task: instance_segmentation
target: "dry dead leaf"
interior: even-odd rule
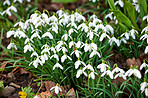
[[[15,90],[15,88],[10,86],[6,86],[2,92],[2,95],[5,97],[7,97],[11,95]]]
[[[20,86],[16,84],[11,82],[9,85],[17,88],[22,88]]]
[[[44,92],[41,92],[39,96],[40,98],[47,98],[50,97],[48,98],[52,97],[52,94],[48,91]],[[47,97],[45,97],[45,96],[46,96]]]
[[[73,88],[71,88],[66,95],[68,98],[76,98],[76,94]]]
[[[45,87],[47,91],[50,91],[50,87],[51,88],[56,85],[55,82],[49,81],[45,81]]]
[[[137,66],[139,67],[141,64],[141,63],[140,59],[135,59],[134,56],[131,60],[130,58],[126,60],[128,66],[130,67],[132,64],[134,67]]]

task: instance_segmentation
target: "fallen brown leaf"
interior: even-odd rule
[[[55,82],[49,81],[45,81],[45,87],[47,91],[50,91],[51,88],[56,85]]]
[[[66,95],[68,98],[76,98],[76,94],[73,88],[71,88]]]
[[[48,91],[44,92],[41,92],[39,97],[41,98],[48,98],[52,97],[52,94]],[[46,96],[47,97],[45,97],[45,96]]]
[[[134,67],[137,66],[139,67],[141,64],[141,62],[139,58],[137,59],[135,59],[134,56],[131,60],[130,58],[126,60],[128,66],[130,67],[132,64]]]

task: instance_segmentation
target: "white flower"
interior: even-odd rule
[[[6,38],[7,37],[8,38],[15,34],[15,31],[8,31],[7,34]]]
[[[71,28],[71,30],[70,28],[68,32],[70,37],[71,33],[75,32],[78,33],[75,29]]]
[[[71,57],[67,56],[69,55],[64,54],[61,58],[61,62],[63,63],[66,59],[72,60]]]
[[[139,32],[133,29],[129,31],[129,32],[133,39],[135,39],[135,33],[139,34],[137,33]]]
[[[81,51],[75,50],[70,54],[71,56],[74,52],[76,56],[78,59],[80,56],[81,53],[82,55]]]
[[[114,41],[115,42],[119,48],[120,44],[120,43],[119,39],[117,39],[114,37],[113,37],[109,39],[108,43],[110,43],[110,47]]]
[[[108,14],[104,17],[107,18],[109,17],[111,21],[113,18],[112,14],[113,16],[113,12],[112,12]]]
[[[58,21],[57,17],[55,17],[54,15],[50,17],[49,20],[50,21],[54,23]]]
[[[3,5],[8,4],[6,5],[10,6],[10,1],[9,0],[5,0],[3,3]]]
[[[74,44],[77,46],[75,47],[80,48],[80,46],[84,44],[83,42],[79,41],[78,42]]]
[[[22,36],[23,38],[27,37],[25,33],[24,32],[19,29],[21,28],[18,28],[15,33],[14,36],[15,37],[19,37],[19,40]]]
[[[22,1],[24,0],[14,0],[13,2],[15,3],[17,1],[20,3],[24,2]]]
[[[58,62],[59,60],[59,56],[56,54],[53,55],[49,58],[52,59],[54,57]]]
[[[111,68],[106,64],[102,63],[98,65],[97,68],[101,70],[101,72],[105,72],[107,68]]]
[[[78,69],[79,65],[81,65],[81,64],[85,66],[87,65],[82,61],[78,60],[73,64],[75,65],[75,69]]]
[[[148,63],[147,65],[145,62],[140,66],[140,70],[144,69],[142,68],[144,67],[148,67]]]
[[[100,39],[98,40],[103,41],[104,38],[107,37],[110,39],[110,37],[105,33],[103,33],[100,38]]]
[[[126,72],[122,69],[118,67],[116,67],[116,68],[112,70],[113,75],[116,71],[117,74],[119,72],[120,73],[124,73]]]
[[[110,30],[111,34],[114,34],[114,30],[110,25],[106,25],[104,30],[105,32],[109,32]]]
[[[38,54],[34,51],[31,55],[30,57],[36,56],[37,58],[38,56]]]
[[[146,46],[144,53],[147,54],[148,52],[148,46]]]
[[[148,30],[148,26],[144,28],[143,29],[141,33],[146,32],[147,34]]]
[[[139,85],[141,86],[140,90],[143,92],[145,89],[146,86],[147,88],[148,84],[147,82],[143,82]]]
[[[49,32],[47,32],[43,34],[42,37],[43,38],[47,36],[48,37],[51,39],[53,39],[53,37],[51,33]]]
[[[140,71],[136,69],[129,69],[125,74],[125,76],[131,76],[133,74],[140,79],[142,77]]]
[[[128,43],[127,42],[125,38],[121,38],[120,43],[123,41],[124,43]]]
[[[54,89],[56,94],[58,94],[60,90],[61,93],[62,91],[62,90],[59,86],[55,86],[53,87],[49,90],[53,90]]]
[[[14,26],[15,27],[18,25],[23,29],[27,28],[25,27],[25,23],[21,22],[17,22]]]
[[[7,49],[10,49],[14,47],[17,51],[17,48],[15,44],[14,43],[10,43],[7,47]]]
[[[40,56],[41,62],[44,64],[47,59],[48,61],[48,57],[47,54],[44,54]]]
[[[55,13],[58,14],[59,18],[61,18],[63,16],[64,12],[63,10],[59,10]]]
[[[114,78],[115,79],[118,77],[122,77],[125,81],[126,79],[125,73],[119,72],[121,73],[117,73]]]
[[[38,32],[34,33],[31,37],[31,40],[36,37],[40,39],[41,39],[40,34],[39,36]]]
[[[76,78],[79,78],[82,73],[87,77],[87,73],[80,69],[77,71]]]
[[[97,44],[96,44],[92,42],[90,45],[92,51],[93,50],[97,50]]]
[[[102,77],[107,74],[107,76],[108,74],[110,78],[113,79],[113,73],[109,70],[105,71],[104,71],[101,76]]]
[[[89,44],[85,43],[84,46],[84,51],[86,52],[91,49],[91,46]]]
[[[80,14],[77,12],[75,12],[74,15],[76,19],[75,20],[75,21],[80,22],[82,21],[80,20],[85,21],[85,17]]]
[[[145,94],[148,98],[148,88],[145,88]]]
[[[81,27],[81,31],[83,31],[88,32],[89,28],[85,23],[80,24],[78,27],[78,31]]]
[[[45,23],[49,24],[49,19],[47,14],[43,13],[41,15],[42,19]]]
[[[28,38],[27,38],[24,43],[24,44],[28,44],[26,43],[30,42],[34,43],[33,40],[32,40]]]
[[[53,66],[53,70],[55,70],[55,68],[59,68],[58,67],[63,70],[63,68],[58,62]]]
[[[90,78],[95,79],[95,73],[97,76],[97,73],[96,72],[92,72],[87,76]]]
[[[88,36],[91,41],[93,38],[94,33],[93,35],[94,32],[90,30],[87,34],[87,38]]]
[[[66,33],[67,34],[65,34],[60,38],[63,39],[66,41],[68,40],[68,35],[72,40],[72,37]]]
[[[94,72],[94,68],[89,64],[83,68],[83,72],[84,71],[87,69],[92,70],[90,71]]]
[[[36,59],[36,61],[35,59],[32,63],[28,64],[31,65],[33,62],[33,65],[36,69],[39,64],[42,65],[43,65],[43,64],[40,59],[40,57],[39,55]]]
[[[69,51],[64,47],[62,47],[58,50],[62,50],[63,54],[64,54]]]
[[[51,47],[50,50],[55,53],[56,53],[56,49],[53,47]]]
[[[114,5],[116,5],[119,4],[122,8],[124,4],[123,1],[119,0],[115,2]]]
[[[73,41],[69,42],[69,48],[71,48],[75,43],[76,42]]]
[[[147,15],[143,17],[143,21],[146,20],[147,20],[148,23],[148,15]]]
[[[95,55],[98,55],[100,59],[101,57],[101,56],[99,52],[95,50],[93,50],[90,55],[89,58],[91,58]]]
[[[95,19],[98,17],[94,14],[90,16],[90,19],[94,20]]]
[[[147,39],[147,44],[148,42],[148,34],[145,34],[141,36],[140,39],[140,40],[144,40]]]
[[[34,50],[31,45],[30,43],[24,46],[24,53],[26,53],[29,49],[30,53],[32,51],[34,51]]]
[[[41,98],[37,95],[36,95],[32,98]]]

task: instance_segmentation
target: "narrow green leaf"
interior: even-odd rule
[[[112,10],[116,10],[116,8],[114,4],[114,0],[108,0],[109,6],[110,6]]]

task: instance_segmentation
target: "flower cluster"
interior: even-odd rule
[[[3,2],[3,6],[7,6],[8,8],[2,12],[0,12],[0,13],[3,17],[4,14],[8,14],[6,15],[11,16],[11,14],[12,16],[11,11],[17,12],[17,9],[15,5],[14,7],[14,3],[18,3],[16,2],[21,3],[25,2],[23,1],[25,0],[13,0],[13,2],[10,1],[12,0],[6,0]],[[31,2],[31,0],[27,0],[27,2]]]

